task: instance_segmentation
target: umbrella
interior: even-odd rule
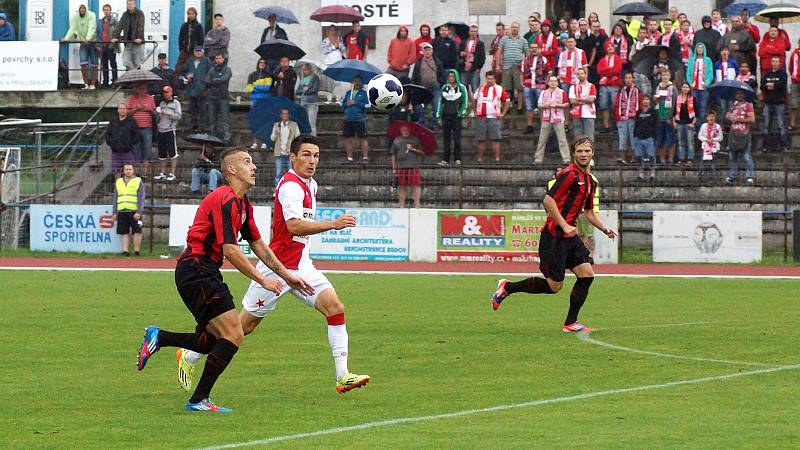
[[[800,22],[800,7],[794,4],[784,3],[771,5],[761,10],[755,17],[756,20],[763,23],[769,23],[770,19],[779,19],[780,23],[785,23]]]
[[[250,128],[254,135],[259,139],[266,142],[271,141],[271,136],[273,125],[280,120],[280,111],[285,108],[289,110],[290,119],[298,124],[299,129],[302,134],[311,134],[311,127],[306,110],[301,106],[285,97],[279,96],[271,96],[267,98],[259,101],[255,107],[248,114],[248,120]]]
[[[408,126],[410,130],[410,134],[418,138],[425,154],[429,156],[433,154],[438,147],[436,139],[432,131],[415,122],[407,121],[396,121],[391,123],[387,131],[389,139],[393,140],[400,136],[400,128],[404,126]]]
[[[739,90],[745,92],[745,98],[750,102],[754,102],[756,97],[756,93],[751,86],[746,83],[736,80],[723,80],[716,83],[709,87],[709,93],[718,98],[729,100],[735,100],[736,94]]]
[[[383,72],[376,67],[362,60],[358,60],[344,59],[333,64],[326,69],[323,74],[337,81],[346,82],[351,82],[354,77],[360,76],[362,80],[366,82]]]
[[[344,5],[329,5],[317,9],[311,14],[310,19],[320,22],[325,22],[342,23],[365,20],[363,16],[356,8]]]
[[[206,133],[196,133],[185,136],[183,139],[188,142],[198,144],[225,145],[225,142],[221,139],[214,135]]]
[[[740,15],[743,10],[747,10],[752,17],[767,6],[766,4],[758,0],[736,0],[725,8],[724,7],[724,11],[728,17]]]
[[[408,95],[409,104],[413,105],[424,104],[428,104],[433,100],[433,96],[432,92],[428,89],[422,86],[414,84],[403,84],[403,92]]]
[[[622,5],[615,10],[614,9],[613,15],[624,16],[655,16],[665,14],[660,9],[646,2],[630,2]]]
[[[463,39],[467,39],[469,36],[469,25],[463,22],[447,22],[445,25],[452,29],[455,28],[455,35]],[[439,30],[442,24],[434,29],[436,37],[439,35]]]
[[[273,59],[279,59],[282,57],[287,57],[291,60],[297,60],[303,57],[306,53],[294,43],[290,41],[281,39],[267,39],[254,50],[257,53],[263,58],[268,60]]]
[[[267,20],[269,16],[274,15],[276,16],[276,22],[287,24],[298,24],[299,22],[295,15],[288,9],[284,7],[275,5],[266,6],[253,11],[254,16],[262,19]]]
[[[645,74],[649,76],[653,73],[653,66],[658,62],[658,55],[661,50],[665,50],[669,56],[670,54],[670,48],[665,46],[647,46],[637,52],[631,60],[634,72]],[[681,61],[669,57],[668,62],[670,70],[673,74],[678,71],[683,67]]]
[[[127,71],[118,78],[117,83],[122,84],[130,84],[155,81],[163,81],[160,76],[152,72],[144,70],[137,69]]]

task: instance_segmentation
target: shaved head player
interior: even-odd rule
[[[351,373],[348,369],[348,336],[345,323],[345,308],[333,287],[325,275],[315,268],[310,257],[309,236],[331,230],[339,230],[356,226],[356,219],[347,213],[331,221],[315,220],[317,184],[313,178],[319,162],[320,150],[317,138],[311,135],[300,135],[293,140],[290,146],[290,160],[293,167],[281,179],[276,189],[274,205],[270,246],[280,263],[286,266],[291,273],[308,281],[315,290],[310,293],[288,286],[276,291],[268,288],[257,282],[252,282],[242,301],[243,307],[239,315],[241,326],[245,335],[252,333],[263,319],[276,309],[279,300],[287,294],[291,294],[308,306],[317,310],[326,318],[328,339],[334,361],[336,380],[335,391],[342,393],[364,386],[369,382],[370,376]],[[178,381],[185,390],[190,389],[195,364],[201,356],[195,352],[178,352]],[[268,264],[261,262],[256,267],[261,275],[269,279],[284,278]],[[209,356],[205,367],[212,361]]]
[[[590,173],[590,164],[593,157],[593,143],[587,136],[578,136],[572,146],[573,162],[558,173],[555,183],[548,190],[543,202],[548,215],[539,243],[540,269],[545,278],[531,277],[517,282],[501,279],[492,298],[493,309],[497,310],[503,300],[513,293],[522,292],[533,294],[555,294],[562,289],[566,269],[571,270],[577,277],[570,296],[570,305],[562,330],[566,332],[592,331],[578,321],[578,314],[586,299],[594,277],[592,266],[593,261],[588,250],[578,236],[576,227],[578,216],[582,213],[590,223],[612,239],[618,234],[615,230],[604,225],[594,212],[594,192],[596,188]]]
[[[306,295],[313,295],[313,288],[298,276],[288,272],[261,238],[253,216],[253,206],[246,194],[256,183],[256,167],[245,149],[237,148],[225,152],[222,157],[221,170],[228,184],[213,191],[201,202],[187,236],[187,246],[177,261],[175,275],[176,285],[185,305],[197,322],[196,332],[178,333],[162,330],[155,326],[148,326],[137,357],[137,368],[142,371],[150,357],[162,347],[181,347],[208,355],[208,361],[194,393],[185,406],[188,411],[230,412],[230,409],[215,405],[209,398],[212,387],[237,352],[244,339],[244,333],[235,309],[232,296],[219,271],[225,257],[242,273],[267,292],[280,293],[284,288],[283,280],[293,289]],[[253,252],[265,266],[278,276],[268,277],[257,271],[238,248],[238,235],[248,241]]]

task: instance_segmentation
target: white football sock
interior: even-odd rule
[[[184,358],[187,362],[191,364],[195,364],[200,360],[203,355],[199,353],[189,350],[184,349]]]
[[[346,325],[342,324],[343,325],[328,325],[328,337],[335,364],[336,376],[337,381],[343,377],[348,371],[347,365],[348,353],[348,335],[346,329]]]

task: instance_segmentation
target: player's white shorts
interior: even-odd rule
[[[299,270],[289,270],[289,272],[302,278],[314,288],[314,295],[307,296],[293,289],[284,282],[284,286],[280,294],[265,290],[260,284],[252,281],[242,301],[243,308],[255,317],[263,318],[277,307],[277,301],[289,292],[310,307],[315,307],[315,303],[319,294],[328,288],[332,288],[331,284],[324,274],[311,265],[310,267],[306,267]],[[282,280],[273,271],[266,267],[263,263],[259,262],[257,268],[262,274],[269,278],[278,279]]]

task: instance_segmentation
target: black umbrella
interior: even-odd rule
[[[279,59],[282,57],[287,57],[291,60],[300,60],[306,53],[294,43],[290,41],[281,39],[267,39],[254,50],[263,58],[269,60]]]
[[[709,89],[709,93],[718,98],[729,100],[735,100],[737,92],[740,91],[744,92],[746,100],[750,102],[754,102],[756,98],[756,93],[750,85],[737,80],[723,80],[712,85]]]
[[[128,84],[147,83],[153,81],[162,81],[162,78],[158,75],[150,71],[144,70],[136,69],[127,71],[120,76],[117,81],[118,84]]]
[[[670,55],[670,48],[665,46],[646,46],[635,54],[631,60],[631,62],[634,72],[645,74],[651,77],[654,65],[658,62],[658,55],[662,50],[667,52],[667,55]],[[667,62],[669,66],[670,70],[673,74],[682,68],[682,61],[669,58]]]
[[[214,135],[206,133],[196,133],[185,136],[183,139],[188,142],[198,144],[225,145],[225,142],[221,139]]]
[[[613,15],[624,16],[653,16],[662,15],[665,13],[653,5],[646,2],[633,2],[624,4],[614,10]]]
[[[432,101],[433,97],[432,92],[428,89],[422,86],[414,84],[402,84],[404,94],[407,94],[409,100],[409,104],[413,105],[424,104],[428,104]]]
[[[469,36],[469,25],[463,22],[448,22],[444,25],[446,25],[451,29],[455,28],[455,34],[462,39],[467,39]],[[434,30],[435,32],[435,36],[439,36],[439,30],[442,25],[438,25]]]

